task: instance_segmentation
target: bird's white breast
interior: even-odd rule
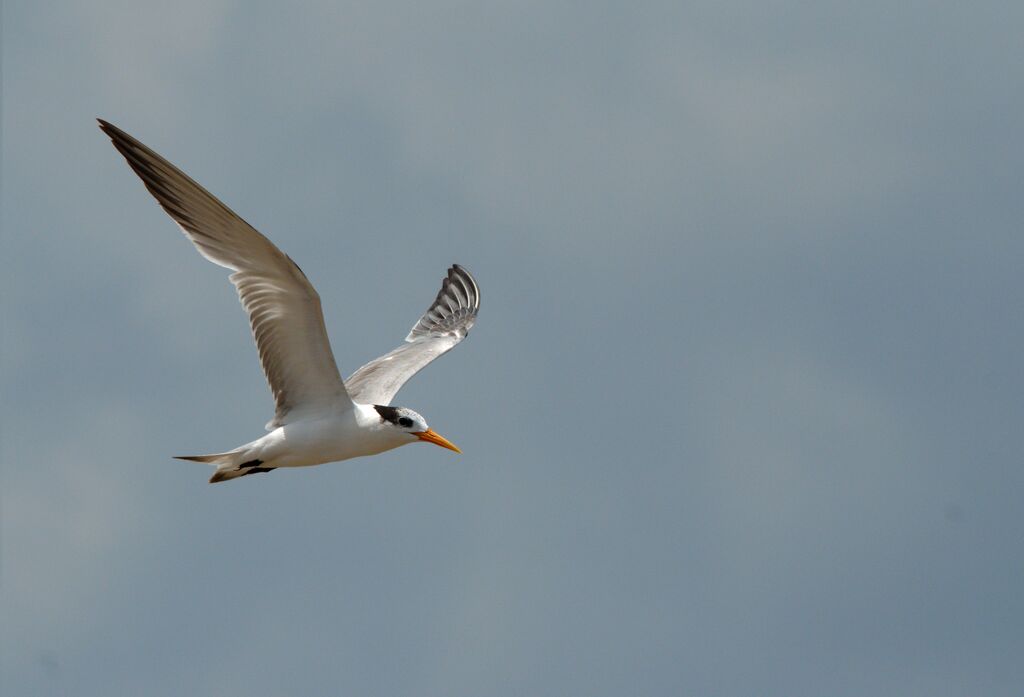
[[[399,446],[411,441],[403,438],[401,433],[383,427],[381,418],[371,406],[356,404],[354,409],[346,409],[335,412],[306,415],[276,429],[252,444],[254,448],[252,455],[263,461],[265,466],[286,467],[302,467],[376,454]]]

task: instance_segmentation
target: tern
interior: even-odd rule
[[[229,277],[248,316],[262,367],[276,402],[275,416],[266,426],[268,434],[224,453],[176,457],[216,465],[211,484],[284,467],[304,467],[376,454],[421,440],[461,453],[456,446],[430,428],[424,418],[412,409],[389,405],[404,383],[423,367],[461,342],[475,323],[481,294],[472,274],[457,264],[451,266],[433,303],[419,319],[400,346],[359,368],[346,381],[341,379],[327,335],[319,295],[298,265],[275,245],[187,175],[151,149],[109,122],[98,118],[99,125],[163,209],[173,219],[204,258],[232,271]]]

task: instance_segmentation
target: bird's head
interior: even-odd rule
[[[407,435],[410,443],[418,439],[461,453],[460,449],[452,443],[432,430],[421,415],[409,408],[374,405],[375,409],[382,419],[382,427],[391,431]]]

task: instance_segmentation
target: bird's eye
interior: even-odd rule
[[[399,425],[407,428],[413,426],[413,420],[408,417],[401,417],[398,421]]]

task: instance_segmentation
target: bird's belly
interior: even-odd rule
[[[305,467],[377,454],[397,446],[382,440],[367,432],[345,423],[340,424],[335,422],[324,423],[320,422],[308,423],[299,422],[283,426],[268,434],[262,439],[267,441],[260,457],[266,465],[278,467]]]

